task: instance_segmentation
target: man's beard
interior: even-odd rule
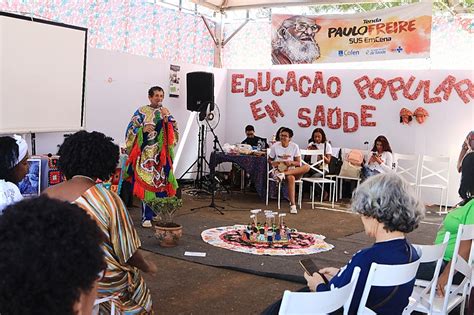
[[[286,55],[290,59],[292,63],[311,63],[320,57],[320,50],[318,44],[313,41],[301,41],[297,39],[292,36],[287,36],[286,40],[282,40],[281,45],[280,51]]]

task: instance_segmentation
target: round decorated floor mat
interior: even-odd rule
[[[291,242],[283,244],[275,243],[270,244],[266,243],[253,243],[243,239],[242,236],[245,225],[235,225],[215,228],[205,230],[201,234],[202,239],[211,245],[235,251],[259,255],[305,255],[318,253],[331,250],[334,246],[325,242],[325,236],[321,235],[301,232],[296,232],[292,233]]]

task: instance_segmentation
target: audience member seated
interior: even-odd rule
[[[474,151],[465,156],[462,166],[462,174],[460,186],[458,192],[462,199],[461,206],[453,210],[447,214],[438,232],[434,244],[442,244],[446,232],[450,232],[450,238],[444,255],[444,259],[438,281],[437,290],[438,295],[445,296],[444,288],[448,281],[449,271],[456,241],[458,230],[460,224],[466,225],[470,225],[474,224],[474,202],[473,198],[474,194]],[[417,276],[418,279],[427,280],[431,280],[435,269],[435,263],[428,264],[420,264]],[[459,254],[467,261],[469,257],[471,246],[471,241],[467,240],[460,243]],[[453,282],[458,285],[463,278],[462,274],[458,274],[454,276]]]
[[[301,165],[301,157],[300,150],[297,144],[291,141],[294,132],[290,129],[285,127],[280,132],[280,142],[276,142],[270,149],[269,160],[273,168],[272,175],[277,181],[286,181],[288,188],[288,194],[290,201],[290,213],[297,214],[297,210],[295,200],[295,181],[303,176],[311,168],[307,165]]]
[[[416,261],[419,257],[415,248],[405,239],[406,234],[416,229],[424,214],[424,208],[409,184],[393,172],[372,177],[359,186],[353,196],[351,207],[352,211],[360,214],[365,231],[368,236],[375,239],[375,244],[368,248],[361,250],[355,254],[346,266],[340,269],[330,267],[319,270],[330,280],[326,285],[319,274],[315,273],[311,276],[306,274],[304,275],[308,283],[308,287],[313,291],[325,291],[330,290],[331,286],[341,287],[349,283],[355,266],[359,266],[361,270],[359,278],[352,300],[349,313],[356,314],[370,268],[372,263],[385,264],[404,264]],[[406,306],[413,289],[415,279],[410,283],[396,287],[375,287],[371,289],[367,304],[376,314],[401,314]]]
[[[99,282],[98,289],[99,298],[107,297],[112,295],[116,296],[118,308],[124,313],[143,314],[151,312],[152,304],[150,293],[139,271],[156,273],[156,266],[145,260],[139,250],[141,243],[128,211],[119,196],[101,185],[95,185],[97,179],[104,180],[108,179],[115,170],[119,157],[119,147],[112,142],[110,138],[99,132],[92,132],[80,131],[65,139],[59,150],[59,168],[65,176],[67,181],[47,189],[45,193],[51,197],[76,204],[82,208],[96,221],[105,238],[102,248],[105,253],[107,268],[104,278]],[[101,306],[101,313],[109,313],[108,304],[104,302]]]
[[[381,173],[387,173],[392,171],[393,167],[393,161],[392,150],[388,141],[386,137],[381,135],[375,139],[373,147],[371,151],[366,158],[366,162],[362,170],[362,177],[365,178]]]
[[[313,130],[311,138],[308,141],[308,145],[307,150],[324,150],[324,170],[326,173],[329,172],[329,164],[332,158],[332,149],[331,145],[327,139],[324,131],[320,127]],[[315,156],[306,162],[311,163],[317,163],[316,156]],[[321,176],[321,174],[314,171],[310,169],[310,175],[317,175]]]
[[[345,286],[350,282],[354,268],[358,266],[361,270],[357,284],[350,305],[349,314],[357,314],[357,312],[370,268],[373,263],[394,265],[405,264],[415,261],[419,258],[417,251],[405,238],[406,234],[416,229],[424,214],[424,208],[410,185],[403,179],[394,173],[375,175],[360,185],[355,192],[352,201],[351,208],[353,212],[360,214],[366,234],[376,241],[372,246],[358,251],[345,266],[340,269],[329,267],[318,270],[330,281],[326,285],[318,272],[312,275],[304,274],[308,286],[299,291],[329,291],[332,287],[339,288]],[[372,287],[366,305],[377,314],[401,314],[407,305],[414,286],[415,278],[413,281],[404,285],[395,287]],[[266,309],[263,314],[277,314],[282,301],[279,301]]]
[[[287,127],[281,126],[277,131],[275,135],[275,137],[274,142],[273,139],[272,140],[273,143],[270,145],[274,145],[273,144],[280,141],[280,134],[283,129]]]
[[[458,172],[461,172],[461,168],[463,160],[466,155],[474,150],[474,131],[470,131],[472,132],[469,132],[464,141],[461,150],[459,154],[457,165]]]
[[[255,131],[254,126],[248,124],[245,128],[245,132],[247,137],[240,143],[244,144],[248,144],[254,148],[258,148],[261,150],[268,148],[267,140],[266,138],[262,138],[255,135]]]
[[[3,210],[6,206],[23,199],[17,184],[27,175],[29,167],[27,159],[28,159],[28,148],[25,140],[16,135],[13,137],[6,136],[4,137],[0,137],[0,216]]]
[[[97,294],[97,284],[106,267],[101,246],[103,235],[92,218],[76,205],[47,198],[43,196],[22,201],[7,207],[0,219],[0,272],[1,276],[0,287],[0,313],[4,315],[31,314],[72,314],[91,315]]]

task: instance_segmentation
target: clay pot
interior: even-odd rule
[[[163,247],[172,247],[177,246],[178,242],[182,235],[182,227],[183,226],[179,225],[175,227],[164,227],[157,225],[155,225],[155,236],[158,240],[160,246]]]

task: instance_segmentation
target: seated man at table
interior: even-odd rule
[[[300,150],[297,144],[292,142],[293,132],[290,128],[285,127],[280,132],[280,142],[275,143],[270,149],[269,160],[273,168],[271,172],[274,179],[280,182],[282,181],[286,181],[288,188],[288,194],[290,201],[290,213],[297,214],[297,209],[295,201],[295,180],[299,179],[310,170],[309,165],[301,165],[301,157]]]
[[[247,137],[240,143],[244,144],[248,144],[254,148],[258,148],[261,150],[268,148],[268,146],[266,138],[262,138],[255,135],[255,131],[254,126],[250,125],[246,125],[245,132]]]

